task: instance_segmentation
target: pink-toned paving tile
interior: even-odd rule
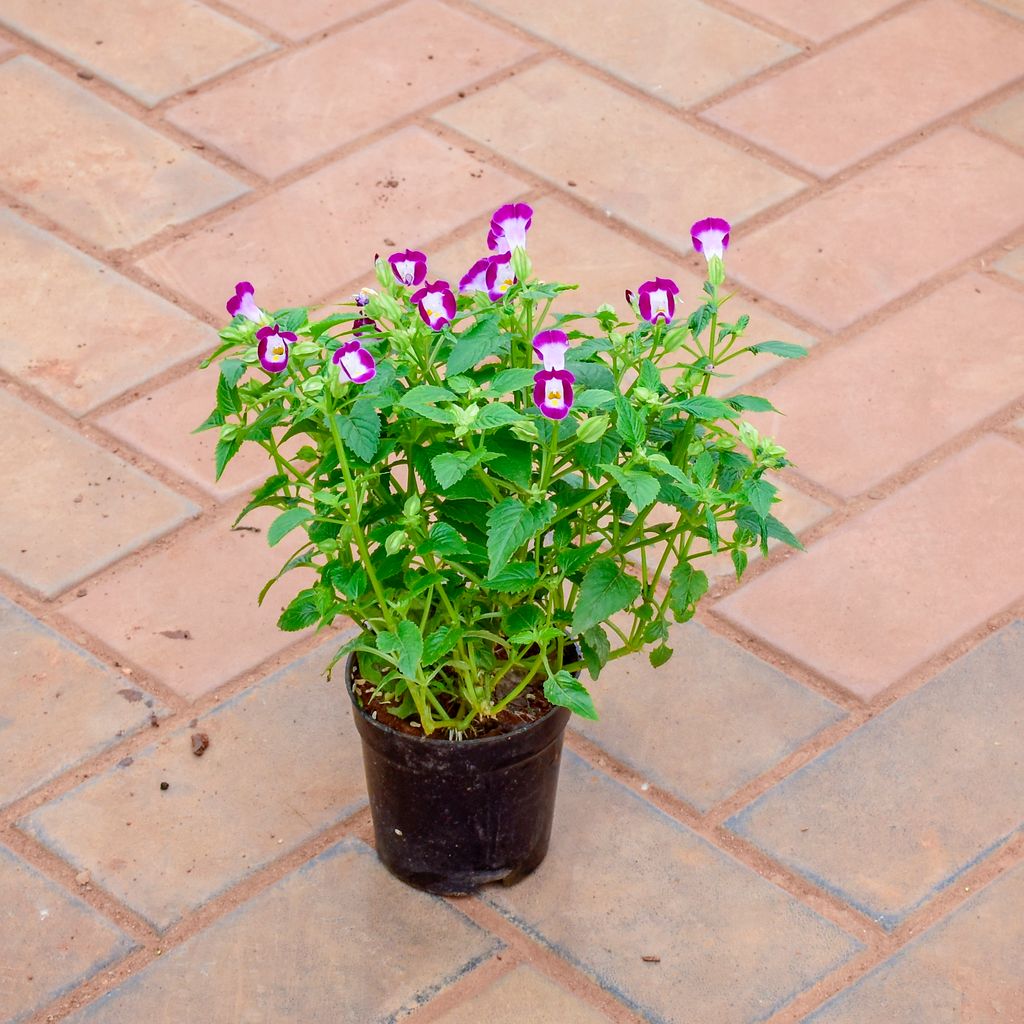
[[[1004,437],[986,436],[881,503],[825,536],[802,555],[791,558],[719,602],[715,611],[828,677],[864,701],[873,698],[907,673],[1024,594],[1019,561],[1007,554],[1019,550],[1020,523],[1024,514],[1024,450]]]
[[[1024,66],[1024,32],[1010,32],[990,18],[953,0],[929,0],[710,108],[702,116],[760,144],[820,176],[828,176],[1017,78]]]
[[[217,429],[194,434],[193,430],[205,421],[215,405],[215,388],[219,373],[215,366],[205,371],[195,370],[168,384],[103,417],[98,423],[102,428],[197,484],[209,493],[223,499],[253,488],[271,474],[266,453],[254,444],[247,444],[228,465],[219,482],[215,480],[214,452],[218,437]]]
[[[759,427],[786,447],[801,473],[845,497],[851,497],[874,485],[1024,394],[1024,348],[1020,343],[1019,323],[1024,322],[1024,295],[973,272],[946,285],[859,336],[833,348],[767,390],[767,396],[785,415],[765,414],[752,417]],[[964,339],[973,337],[983,323],[985,342],[973,346],[965,359]]]
[[[272,178],[522,59],[532,52],[529,44],[435,0],[411,0],[401,6],[209,89],[174,106],[166,116],[171,122],[219,148],[262,175]]]
[[[0,449],[1,508],[5,527],[0,532],[0,569],[21,584],[50,599],[118,559],[154,541],[199,512],[193,504],[110,453],[0,389],[0,422],[5,423],[5,443]]]
[[[0,183],[19,199],[89,241],[106,248],[131,247],[168,226],[182,223],[221,205],[247,191],[239,181],[28,56],[19,56],[0,65],[0,121],[4,126],[4,158],[0,166]]]
[[[5,655],[0,681],[0,806],[10,803],[141,728],[149,728],[155,702],[126,678],[7,600],[0,597],[0,647]]]
[[[418,128],[409,127],[387,137],[143,259],[139,265],[153,277],[176,288],[210,312],[226,320],[225,303],[240,278],[255,282],[258,302],[271,310],[321,298],[372,270],[373,254],[388,251],[389,245],[418,247],[522,194],[525,184],[463,153]]]
[[[944,130],[809,201],[749,236],[735,232],[729,265],[738,278],[804,316],[831,329],[840,329],[903,294],[935,274],[993,244],[1024,217],[1024,157],[956,126]]]
[[[341,20],[354,17],[382,4],[383,0],[344,0],[343,4],[334,0],[236,0],[222,0],[226,5],[248,16],[291,39],[301,39],[316,31],[326,29]]]
[[[1015,16],[1024,20],[1024,0],[983,0],[988,4],[994,8]]]
[[[797,52],[795,47],[732,16],[696,0],[636,0],[629,4],[609,4],[602,8],[600,17],[593,17],[593,6],[585,0],[565,0],[553,5],[542,0],[477,0],[479,5],[663,99],[679,106],[688,106],[705,99]],[[685,31],[672,31],[675,25],[685,26]]]
[[[5,210],[0,210],[0,260],[5,268],[7,287],[0,291],[0,367],[74,415],[80,415],[185,358],[195,356],[211,346],[216,337],[209,327],[105,266]],[[73,323],[59,324],[60,310],[73,311]]]
[[[20,825],[79,870],[87,870],[95,884],[113,893],[160,929],[353,812],[366,800],[359,740],[353,724],[349,698],[338,675],[329,685],[321,672],[340,644],[336,640],[215,708],[192,725],[154,731],[154,744],[33,812]],[[200,759],[192,754],[191,737],[197,730],[207,735],[210,745]]]
[[[310,574],[303,570],[292,571],[270,590],[261,607],[256,604],[259,591],[293,553],[292,537],[274,549],[267,546],[265,531],[277,510],[259,509],[242,524],[254,529],[230,530],[231,517],[217,519],[202,529],[147,553],[141,561],[120,567],[92,582],[87,595],[67,603],[62,612],[77,625],[95,635],[188,699],[198,698],[288,646],[305,633],[282,632],[275,626],[281,610],[301,588],[309,585]]]
[[[812,40],[821,41],[873,18],[898,4],[900,0],[798,0],[733,0],[735,5],[778,24]]]
[[[75,63],[90,69],[144,104],[151,106],[167,97],[228,70],[273,48],[273,44],[252,30],[194,0],[78,0],[72,4],[59,0],[6,0],[0,10],[0,22]]]
[[[1010,252],[995,264],[996,268],[1008,275],[1024,283],[1024,245]]]
[[[436,113],[435,117],[562,188],[574,180],[576,195],[684,253],[692,252],[689,228],[693,221],[712,212],[738,223],[801,190],[802,182],[694,128],[675,117],[559,60],[549,60]],[[624,159],[609,157],[609,146],[614,141],[615,153],[641,154]]]
[[[34,1012],[68,992],[132,950],[135,944],[94,910],[44,877],[5,848],[0,846],[0,947],[3,951],[2,984],[0,988],[0,1018],[11,1024],[18,1024],[31,1018]]]
[[[1024,148],[1024,91],[1021,91],[974,117],[974,122],[985,130],[997,135],[1017,146]]]

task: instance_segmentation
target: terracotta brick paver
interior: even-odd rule
[[[8,0],[0,5],[0,266],[0,419],[5,427],[0,477],[0,1024],[135,1024],[139,1020],[307,1024],[923,1024],[1023,1024],[1024,712],[1024,346],[1024,0],[561,0]],[[446,902],[399,885],[375,861],[358,743],[344,686],[320,673],[351,624],[320,634],[277,630],[279,611],[313,577],[306,568],[256,599],[299,542],[266,543],[272,509],[230,526],[270,466],[247,450],[214,482],[215,431],[191,433],[213,408],[216,370],[199,371],[237,281],[250,279],[267,310],[313,301],[330,310],[373,279],[372,257],[409,246],[428,252],[431,277],[455,282],[484,251],[489,214],[512,199],[535,207],[529,250],[538,277],[583,285],[557,299],[555,311],[590,313],[654,276],[675,278],[685,314],[700,303],[706,263],[690,247],[690,222],[714,214],[732,221],[726,320],[750,313],[744,345],[778,339],[808,347],[806,361],[748,354],[718,367],[711,393],[766,395],[781,411],[746,416],[790,451],[776,511],[808,547],[802,554],[774,540],[739,581],[727,553],[699,559],[712,587],[695,620],[670,627],[674,658],[655,671],[644,653],[611,663],[592,686],[601,720],[571,723],[549,860],[520,884]],[[211,738],[202,758],[191,753],[195,731]]]
[[[69,4],[56,0],[6,0],[0,15],[1,23],[98,74],[142,103],[150,105],[273,49],[273,45],[258,34],[194,0],[82,0]]]

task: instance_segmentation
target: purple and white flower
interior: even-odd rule
[[[447,281],[440,280],[433,283],[428,283],[410,297],[410,301],[418,305],[421,318],[433,331],[440,331],[451,322],[456,313],[456,301]]]
[[[503,204],[492,217],[488,239],[488,247],[493,251],[509,251],[516,248],[526,249],[526,234],[532,223],[533,209],[525,203]]]
[[[512,260],[511,251],[494,255],[489,258],[489,265],[485,274],[485,283],[489,298],[493,301],[500,300],[516,281],[512,266]]]
[[[286,368],[289,358],[289,346],[297,341],[297,334],[287,331],[282,331],[278,325],[268,325],[257,331],[256,336],[258,343],[257,353],[261,365],[268,373],[279,373]]]
[[[534,403],[545,417],[554,420],[564,419],[572,406],[574,398],[572,385],[575,381],[573,374],[565,369],[551,370],[543,369],[534,374],[534,386],[533,399]]]
[[[408,286],[416,286],[424,282],[427,272],[427,262],[425,254],[419,251],[411,250],[406,250],[402,252],[396,252],[387,258],[396,279],[399,283]]]
[[[365,317],[359,317],[352,322],[352,334],[358,337],[369,335],[374,337],[379,336],[380,332],[379,325],[372,319]]]
[[[460,281],[459,286],[459,291],[464,294],[488,291],[486,277],[492,257],[484,257],[474,263]]]
[[[724,251],[729,246],[730,232],[731,228],[729,222],[720,218],[708,217],[693,224],[691,228],[691,236],[695,250],[703,254],[709,262],[713,257],[724,258]]]
[[[340,371],[352,382],[358,384],[365,384],[376,375],[376,364],[374,359],[358,340],[353,339],[337,349],[332,356],[332,362],[338,366]]]
[[[240,315],[254,323],[259,323],[265,318],[262,311],[257,305],[254,299],[254,287],[249,281],[243,281],[236,284],[235,295],[229,299],[226,305],[227,312],[233,317]]]
[[[679,293],[679,289],[675,282],[669,279],[656,278],[639,286],[637,293],[637,304],[640,316],[649,323],[656,323],[660,317],[663,323],[668,323],[673,319],[675,312],[675,296]]]
[[[566,333],[557,329],[550,329],[539,333],[534,337],[533,344],[534,351],[538,358],[542,360],[544,371],[565,371],[565,358],[569,343]]]

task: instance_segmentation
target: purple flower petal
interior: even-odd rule
[[[494,232],[493,228],[489,230],[487,237],[487,245],[489,250],[500,253],[510,252],[509,243],[503,234]]]
[[[268,373],[280,373],[286,368],[289,358],[289,346],[297,340],[297,336],[291,332],[283,331],[276,325],[270,325],[262,328],[255,333],[258,341],[257,354],[261,365]]]
[[[371,354],[356,340],[351,340],[336,350],[332,357],[332,361],[348,379],[354,383],[363,384],[372,379],[376,373],[376,364]]]
[[[695,250],[704,254],[708,261],[714,257],[723,258],[725,250],[729,244],[731,227],[728,221],[720,218],[708,217],[693,224],[691,228],[691,236]]]
[[[563,371],[565,367],[565,358],[569,343],[566,333],[557,329],[550,329],[537,334],[533,341],[534,353],[542,360],[545,371]]]
[[[456,314],[456,301],[447,281],[440,280],[426,285],[410,296],[410,301],[418,305],[421,318],[433,331],[439,331],[449,324]]]
[[[511,266],[512,261],[511,252],[507,252],[495,255],[489,258],[489,265],[486,271],[485,280],[487,290],[489,297],[493,302],[501,299],[512,285],[517,282]]]
[[[673,319],[675,312],[675,296],[679,293],[679,289],[675,282],[669,279],[656,278],[641,285],[637,291],[637,303],[640,315],[646,322],[655,323],[659,318],[665,323],[669,323]]]
[[[557,420],[564,419],[572,406],[574,399],[572,384],[576,380],[571,372],[564,370],[545,370],[537,371],[534,377],[535,384],[533,394],[534,403],[546,418]]]
[[[419,251],[411,250],[406,250],[402,252],[396,252],[387,258],[396,279],[400,283],[407,286],[415,286],[420,284],[425,280],[427,271],[427,263],[425,254]]]
[[[254,287],[250,282],[244,281],[236,285],[235,294],[226,304],[227,311],[232,317],[240,315],[254,323],[260,323],[264,316],[254,300]]]
[[[533,209],[525,203],[517,203],[503,205],[493,214],[490,227],[495,240],[495,249],[500,246],[499,238],[504,237],[504,243],[510,250],[516,248],[526,249],[526,235],[532,223]],[[492,236],[488,235],[489,247]]]
[[[491,257],[484,257],[474,263],[460,281],[459,288],[460,293],[487,292],[486,274],[491,262]]]

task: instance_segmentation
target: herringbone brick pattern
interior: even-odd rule
[[[203,1022],[497,1024],[1023,1024],[1024,999],[1024,344],[1024,5],[1014,0],[196,0],[0,0],[0,412],[6,425],[0,509],[0,1023]],[[474,258],[488,213],[520,197],[537,208],[530,249],[544,277],[583,282],[579,304],[592,307],[657,274],[676,277],[693,307],[703,262],[689,250],[688,224],[709,213],[733,220],[729,267],[756,338],[784,338],[810,347],[803,362],[742,364],[731,386],[770,396],[787,416],[757,416],[757,426],[787,444],[797,465],[779,482],[808,553],[773,550],[739,584],[722,568],[696,622],[676,629],[676,659],[655,673],[643,658],[620,663],[593,687],[605,719],[571,731],[550,859],[513,889],[447,902],[401,887],[377,866],[347,698],[317,674],[338,639],[274,632],[275,602],[257,610],[254,594],[280,561],[259,530],[229,530],[261,466],[243,458],[215,485],[207,437],[188,434],[211,406],[212,380],[195,372],[237,279],[255,280],[269,307],[336,300],[366,282],[373,253],[415,246],[456,279]],[[212,740],[202,760],[190,754],[196,728]]]

